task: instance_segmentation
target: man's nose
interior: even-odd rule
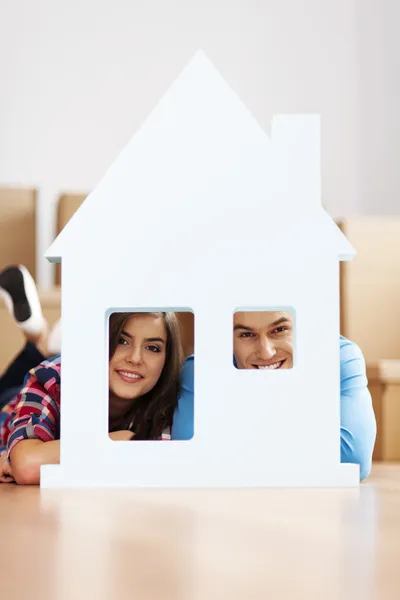
[[[273,344],[267,337],[263,337],[259,339],[258,350],[258,356],[260,360],[265,360],[265,361],[269,360],[275,356],[276,350]]]

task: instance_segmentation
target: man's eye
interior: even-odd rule
[[[274,331],[274,333],[282,333],[288,330],[289,329],[285,326],[283,326],[276,328]]]
[[[242,338],[247,338],[253,336],[253,333],[251,332],[245,332],[241,333],[239,337]]]
[[[160,348],[158,346],[150,345],[151,346],[147,346],[147,347],[150,351],[155,353],[160,352]]]

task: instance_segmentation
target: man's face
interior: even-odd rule
[[[268,311],[256,312],[247,311],[234,313],[234,353],[238,369],[288,369],[293,367],[293,318],[289,312]]]

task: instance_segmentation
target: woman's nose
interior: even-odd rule
[[[139,347],[135,348],[132,348],[132,349],[127,358],[129,363],[130,362],[134,364],[141,364],[143,361],[142,349]]]

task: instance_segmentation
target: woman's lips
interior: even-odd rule
[[[118,370],[117,373],[123,382],[124,381],[125,383],[134,384],[140,382],[143,378],[143,377],[140,373],[127,371]]]

